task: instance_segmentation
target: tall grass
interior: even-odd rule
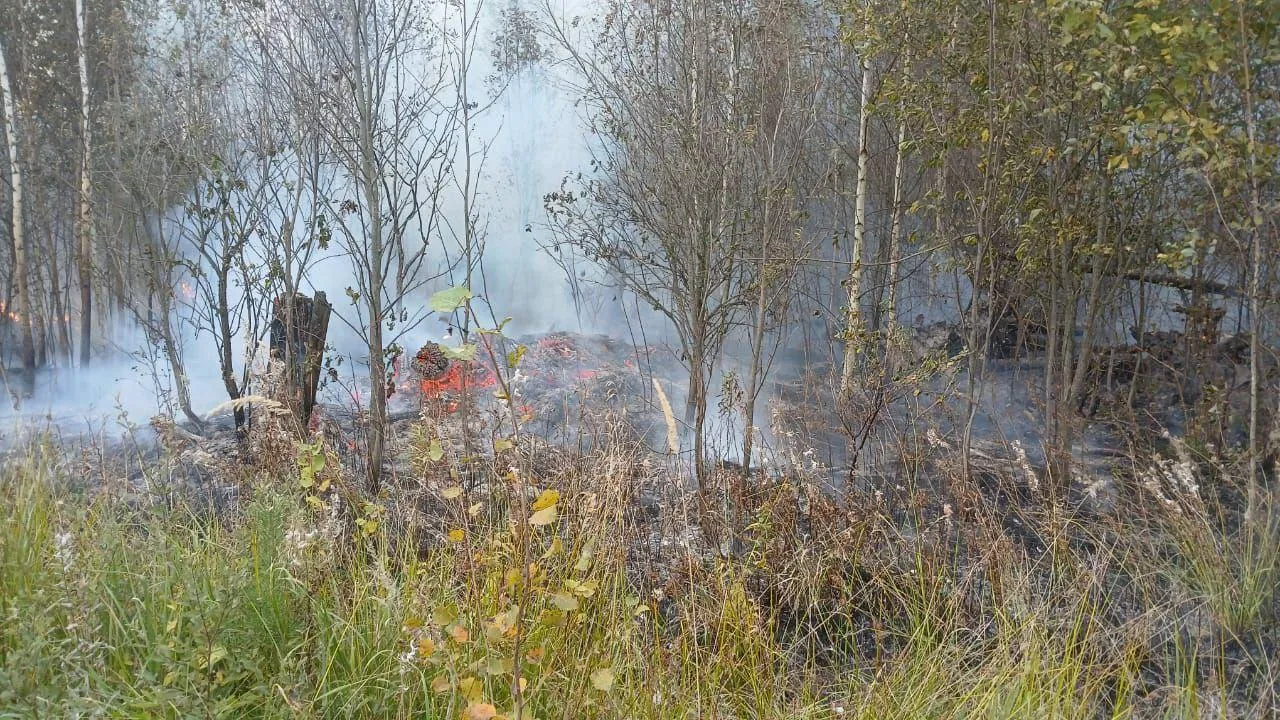
[[[518,717],[554,718],[1099,718],[1227,716],[1224,684],[1205,690],[1205,679],[1222,676],[1165,622],[1173,606],[1147,606],[1116,622],[1101,573],[1081,559],[1056,560],[1049,587],[1038,586],[1030,559],[1009,559],[999,602],[989,590],[965,595],[963,579],[924,544],[909,545],[903,571],[845,574],[845,584],[815,603],[816,615],[799,630],[754,589],[773,572],[765,562],[690,559],[665,594],[638,582],[616,528],[625,509],[603,492],[541,496],[560,511],[552,522],[510,502],[480,509],[459,497],[445,522],[457,531],[439,539],[420,528],[350,532],[333,521],[334,511],[306,502],[293,476],[253,481],[235,512],[217,517],[176,506],[135,507],[74,488],[55,448],[37,444],[5,461],[0,477],[0,717],[407,718]],[[1257,628],[1268,621],[1274,588],[1274,518],[1251,532],[1217,539],[1224,560],[1197,572],[1199,544],[1165,542],[1167,568],[1183,568],[1230,628]],[[830,547],[811,567],[841,567]],[[626,482],[596,475],[583,482]],[[825,617],[820,643],[813,628]]]

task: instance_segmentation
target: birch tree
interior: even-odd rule
[[[92,199],[92,122],[90,114],[90,89],[87,35],[87,0],[76,0],[77,53],[80,96],[80,126],[81,133],[79,179],[79,199],[77,221],[79,242],[80,328],[80,362],[83,367],[90,364],[93,315],[93,293],[94,257]]]
[[[34,375],[36,366],[35,347],[33,332],[33,317],[29,284],[30,272],[28,261],[29,250],[25,233],[23,162],[17,105],[13,92],[13,84],[6,56],[6,46],[0,41],[0,94],[2,102],[9,163],[12,220],[11,235],[13,241],[15,297],[9,317],[18,323],[21,336],[21,354],[24,372],[24,392],[30,394],[34,389]]]

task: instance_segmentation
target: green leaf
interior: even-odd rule
[[[456,286],[438,292],[432,295],[429,300],[429,305],[432,310],[438,312],[452,312],[474,296],[467,287]]]
[[[228,653],[227,649],[221,645],[214,645],[211,650],[207,660],[200,663],[200,668],[212,668],[227,657]]]
[[[515,368],[519,365],[527,350],[526,345],[518,345],[514,350],[508,353],[507,360],[508,367]]]
[[[565,612],[573,611],[578,609],[580,605],[579,601],[573,596],[563,593],[554,593],[551,597],[552,604],[558,609]]]
[[[455,348],[447,346],[441,346],[440,349],[442,354],[451,359],[466,361],[471,361],[475,359],[477,350],[477,345],[472,343],[468,343]]]
[[[451,605],[441,605],[433,609],[432,620],[432,624],[442,627],[453,624],[458,619],[458,613],[456,608]]]
[[[443,458],[444,452],[441,444],[439,438],[433,438],[428,449],[428,457],[434,462],[438,462]]]

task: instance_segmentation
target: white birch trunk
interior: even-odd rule
[[[10,164],[10,177],[15,269],[14,273],[16,289],[14,307],[9,310],[21,327],[22,357],[26,392],[31,393],[34,385],[35,355],[29,285],[29,271],[24,228],[24,214],[22,160],[19,144],[16,109],[4,46],[0,43],[0,94],[3,98],[4,125]]]
[[[80,262],[79,273],[81,303],[80,360],[82,366],[88,366],[90,361],[90,344],[92,329],[92,283],[94,256],[91,192],[91,151],[90,90],[88,74],[87,13],[85,0],[76,0],[79,78],[81,97],[81,152],[78,225]]]
[[[871,85],[871,69],[868,60],[863,58],[860,62],[862,72],[858,129],[858,151],[853,235],[848,283],[848,305],[845,332],[845,347],[840,392],[841,398],[847,398],[851,391],[863,327],[859,304],[862,284],[862,256],[864,244],[869,150],[868,146]]]

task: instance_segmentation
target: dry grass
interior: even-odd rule
[[[180,501],[139,506],[77,489],[72,463],[50,443],[35,443],[6,459],[0,484],[0,717],[96,715],[118,717],[246,717],[829,718],[1132,718],[1269,717],[1276,711],[1279,669],[1274,667],[1280,506],[1272,493],[1256,517],[1243,518],[1205,493],[1236,482],[1219,467],[1177,459],[1155,463],[1132,503],[1105,517],[1079,517],[1042,503],[1008,509],[984,501],[984,489],[954,481],[947,497],[912,496],[892,513],[877,496],[832,499],[801,464],[750,484],[741,496],[744,552],[728,556],[709,548],[687,486],[669,460],[647,454],[625,432],[602,430],[593,451],[571,454],[527,437],[517,446],[490,429],[464,441],[456,417],[427,413],[396,444],[406,463],[383,496],[364,497],[332,445],[293,446],[290,455],[222,469],[244,488],[234,509],[217,517],[191,512]],[[253,448],[281,453],[280,429],[261,424]],[[1004,483],[1026,482],[1016,463]]]

